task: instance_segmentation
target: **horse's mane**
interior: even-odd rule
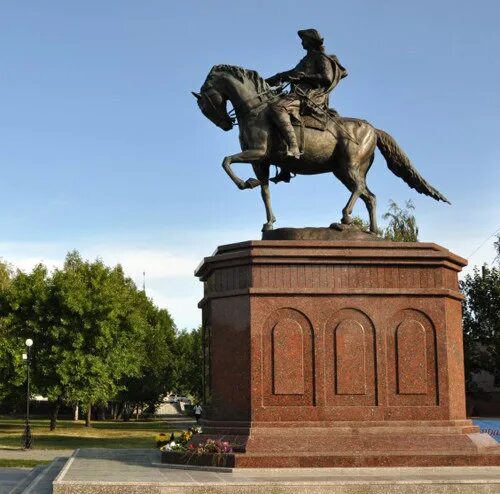
[[[257,92],[263,92],[269,89],[270,87],[267,83],[256,71],[247,69],[237,66],[222,64],[214,65],[210,71],[201,89],[202,92],[211,88],[213,84],[213,80],[217,74],[222,73],[230,74],[242,83],[249,81],[253,83]]]

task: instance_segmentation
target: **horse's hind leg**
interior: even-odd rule
[[[351,195],[346,205],[342,211],[342,216],[341,223],[347,225],[352,223],[352,216],[351,218],[352,211],[357,200],[360,196],[362,192],[362,187],[357,183],[352,187],[348,187],[351,191]]]
[[[361,170],[363,177],[363,190],[361,194],[361,198],[365,204],[369,213],[370,223],[370,230],[372,233],[379,234],[378,229],[376,213],[376,196],[371,192],[366,183],[366,176],[374,160],[374,153],[372,153],[370,157],[362,164],[364,165]]]
[[[264,164],[264,165],[256,164],[252,165],[257,178],[259,180],[261,187],[261,195],[265,206],[267,222],[263,226],[262,231],[268,231],[273,229],[273,225],[276,220],[272,210],[269,186],[269,176],[270,174],[269,165]]]
[[[379,234],[378,229],[376,213],[376,197],[369,189],[365,184],[364,190],[362,194],[361,193],[361,198],[364,202],[366,206],[369,213],[370,221],[370,230],[372,233]]]
[[[351,215],[356,202],[363,192],[364,190],[364,178],[360,176],[359,169],[360,168],[358,163],[351,161],[343,168],[342,173],[334,173],[337,177],[348,189],[352,193],[346,205],[343,209],[341,223],[345,225],[348,225],[352,223],[352,219]]]

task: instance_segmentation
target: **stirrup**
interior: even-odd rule
[[[276,184],[280,182],[282,182],[289,183],[292,177],[292,176],[291,172],[286,171],[282,169],[281,169],[279,173],[274,177],[269,180]]]

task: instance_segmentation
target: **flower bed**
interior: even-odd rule
[[[228,467],[234,467],[235,463],[234,454],[226,454],[222,455],[212,454],[196,454],[172,451],[161,451],[161,462],[166,463],[180,465],[186,465]]]
[[[162,463],[184,464],[188,464],[204,466],[234,466],[234,458],[233,449],[230,443],[221,439],[207,439],[203,442],[192,441],[194,435],[202,432],[201,428],[195,427],[181,433],[176,441],[173,435],[167,442],[161,444],[160,449],[162,456]],[[161,443],[157,439],[157,446]]]
[[[160,433],[155,436],[155,438],[156,446],[161,448],[170,442],[174,440],[173,434],[170,435],[170,436],[164,433]]]

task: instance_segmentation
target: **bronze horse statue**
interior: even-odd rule
[[[294,174],[310,175],[332,172],[352,193],[342,212],[341,224],[348,225],[352,222],[351,214],[356,201],[361,197],[369,212],[371,233],[378,233],[376,213],[376,196],[367,188],[366,175],[373,162],[376,146],[381,151],[390,170],[418,192],[439,200],[450,203],[440,192],[427,183],[413,166],[404,152],[389,134],[360,119],[336,117],[328,118],[325,130],[304,127],[302,131],[303,151],[299,159],[284,156],[281,139],[275,131],[268,115],[269,103],[280,96],[255,71],[229,65],[215,65],[210,71],[199,93],[193,93],[203,114],[221,129],[228,131],[233,128],[233,120],[227,110],[227,101],[231,102],[240,130],[240,141],[242,152],[224,157],[222,167],[239,189],[251,189],[260,185],[261,193],[266,209],[267,222],[263,225],[263,231],[272,230],[276,220],[271,207],[269,187],[270,166],[274,164]],[[257,178],[241,179],[232,170],[231,163],[250,163]]]

